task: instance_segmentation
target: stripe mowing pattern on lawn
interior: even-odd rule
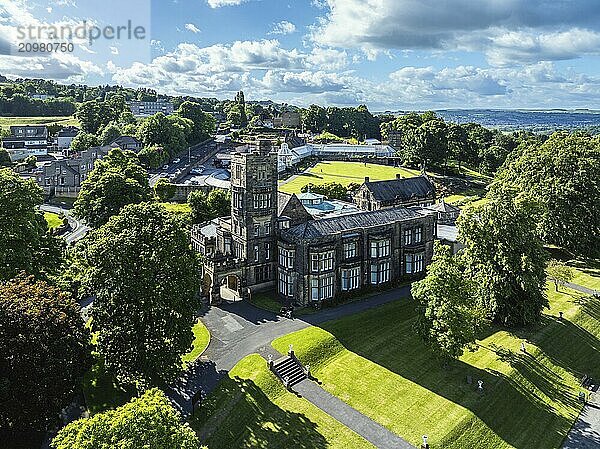
[[[306,400],[286,390],[283,386],[268,369],[265,359],[256,353],[242,359],[203,404],[191,422],[202,442],[210,449],[252,448],[287,449],[376,449],[373,445]]]
[[[600,378],[600,302],[573,291],[555,292],[549,289],[551,309],[546,312],[540,325],[532,329],[514,330],[493,329],[478,343],[476,351],[468,353],[445,369],[440,362],[422,343],[413,329],[415,317],[415,303],[408,301],[399,301],[378,309],[306,329],[275,340],[272,346],[282,352],[292,343],[301,362],[311,365],[311,370],[327,391],[415,445],[420,444],[422,435],[427,434],[432,448],[503,448],[542,449],[559,448],[581,409],[581,405],[577,400],[579,379],[584,372]],[[478,380],[483,380],[484,393],[479,394],[476,387]],[[527,353],[519,352],[521,341],[526,341]],[[564,321],[557,320],[559,310],[564,312]]]

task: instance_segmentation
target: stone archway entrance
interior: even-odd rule
[[[241,280],[236,274],[231,274],[224,277],[221,282],[220,289],[220,295],[222,300],[229,301],[241,301],[243,297],[241,290]]]

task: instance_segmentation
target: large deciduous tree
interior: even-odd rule
[[[42,275],[55,273],[62,266],[64,245],[62,241],[52,236],[48,231],[48,225],[44,218],[43,214],[36,209],[43,201],[42,191],[33,180],[25,180],[9,169],[0,169],[0,280],[8,280],[23,271],[29,274]]]
[[[534,324],[539,321],[543,308],[548,307],[548,300],[545,294],[546,272],[546,253],[536,230],[535,215],[539,206],[525,196],[517,197],[514,192],[504,192],[482,205],[465,209],[458,220],[459,238],[466,246],[463,256],[472,273],[481,285],[482,301],[492,312],[495,321],[503,325],[518,326]]]
[[[453,256],[450,248],[436,241],[432,263],[428,266],[427,275],[424,279],[414,283],[411,290],[412,296],[417,300],[419,312],[416,325],[416,329],[425,342],[429,346],[444,359],[457,358],[463,354],[464,350],[474,343],[479,332],[486,323],[486,310],[481,304],[477,291],[477,285],[474,279],[467,274],[458,256]]]
[[[0,285],[0,428],[22,431],[29,430],[44,430],[58,422],[59,411],[70,403],[84,373],[91,365],[89,335],[80,314],[79,306],[67,295],[42,281],[36,281],[31,277],[18,277],[11,281]]]
[[[193,126],[188,139],[189,144],[193,145],[208,139],[215,129],[215,119],[209,114],[203,111],[203,107],[201,104],[188,101],[184,101],[177,110],[177,113],[180,117],[191,120],[193,124]]]
[[[555,133],[543,144],[536,142],[524,145],[514,152],[498,175],[491,189],[492,194],[509,189],[514,189],[528,193],[541,204],[540,212],[537,216],[541,236],[545,242],[558,245],[584,256],[593,257],[600,257],[600,138],[564,133]]]
[[[151,192],[146,171],[142,168],[136,155],[130,151],[125,151],[115,148],[104,158],[96,162],[94,169],[83,183],[81,190],[75,204],[74,212],[76,216],[83,218],[93,227],[98,227],[107,222],[110,217],[118,213],[123,206],[148,200],[151,196]]]
[[[107,368],[123,383],[135,385],[138,389],[172,380],[181,368],[181,356],[189,351],[193,340],[192,328],[198,306],[197,293],[199,286],[198,266],[195,253],[191,250],[189,238],[177,219],[159,204],[144,203],[124,207],[121,212],[100,228],[90,233],[74,250],[73,257],[76,270],[75,279],[81,282],[83,294],[95,294],[96,298],[92,308],[92,328],[97,334],[97,349],[104,357]]]
[[[71,423],[61,430],[53,440],[51,446],[55,449],[101,449],[110,448],[145,449],[151,448],[170,449],[201,449],[198,437],[188,424],[182,423],[179,414],[175,411],[162,391],[155,389],[146,391],[140,398],[134,398],[128,403],[116,409],[97,414],[90,418],[84,418]]]

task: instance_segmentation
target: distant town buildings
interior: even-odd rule
[[[37,170],[36,177],[37,184],[44,189],[45,195],[67,197],[76,197],[80,190],[82,182],[86,179],[94,168],[96,161],[106,156],[112,148],[111,146],[104,146],[102,147],[94,147],[81,152],[78,157],[51,161],[43,165]]]
[[[278,128],[292,128],[296,129],[301,127],[301,117],[299,112],[294,112],[286,111],[273,118],[273,127]]]
[[[132,151],[137,153],[143,148],[143,144],[140,140],[133,136],[121,135],[116,139],[108,144],[112,147],[118,147],[125,151],[126,150]]]
[[[30,156],[43,156],[47,154],[48,142],[48,131],[46,125],[24,125],[20,126],[10,126],[11,135],[2,139],[3,148],[5,148],[13,162],[22,160]]]
[[[155,114],[161,112],[166,115],[171,115],[174,111],[174,106],[171,102],[163,100],[153,101],[155,102],[145,101],[141,101],[133,100],[126,103],[135,117],[147,117]]]
[[[57,133],[56,140],[56,146],[59,151],[63,151],[69,149],[73,140],[78,134],[80,130],[74,126],[69,126],[62,129]]]
[[[388,133],[388,142],[389,146],[396,150],[400,150],[402,146],[401,143],[401,139],[402,135],[400,131],[394,130],[390,130]]]

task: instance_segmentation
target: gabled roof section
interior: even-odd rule
[[[318,238],[339,233],[391,224],[400,221],[416,219],[424,216],[415,211],[402,207],[345,215],[307,222],[282,231],[282,236],[287,236],[306,239]]]
[[[435,187],[426,176],[419,176],[417,177],[405,178],[383,181],[365,182],[364,184],[376,200],[381,201],[393,201],[397,200],[408,201],[413,199],[429,197],[435,195]]]

